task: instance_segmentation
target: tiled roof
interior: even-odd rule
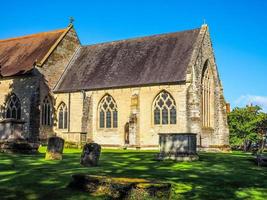
[[[49,32],[41,33],[3,40],[0,40],[0,75],[4,77],[16,75],[24,74],[28,72],[34,68],[35,62],[39,62],[43,59],[50,49],[56,42],[64,32],[66,29],[54,31]]]
[[[193,30],[152,36],[134,39],[124,40],[81,47],[77,55],[69,66],[55,90],[56,92],[85,90],[132,86],[156,84],[167,83],[171,83],[185,81],[186,77],[186,72],[200,29],[195,29]]]

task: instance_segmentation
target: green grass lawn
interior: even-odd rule
[[[179,163],[170,161],[158,162],[153,160],[156,151],[105,150],[102,151],[99,167],[87,168],[80,166],[79,162],[81,150],[65,149],[64,156],[62,161],[48,161],[44,160],[45,154],[45,148],[41,148],[39,154],[35,155],[24,155],[0,154],[0,199],[15,199],[19,200],[28,199],[45,199],[49,200],[56,199],[102,199],[99,197],[93,197],[88,194],[66,188],[71,179],[71,175],[77,173],[84,173],[98,175],[105,175],[117,177],[131,177],[153,179],[171,182],[173,185],[173,199],[201,199],[205,200],[209,199],[213,200],[222,199],[267,199],[267,167],[259,167],[252,161],[253,157],[249,154],[239,153],[200,153],[200,161],[192,162],[183,162]]]

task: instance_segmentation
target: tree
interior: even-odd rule
[[[230,146],[233,148],[241,148],[245,151],[247,151],[251,149],[252,144],[261,145],[261,148],[265,147],[264,146],[264,135],[266,134],[267,124],[267,114],[261,111],[261,108],[258,106],[247,106],[244,108],[236,108],[228,114],[228,121],[230,133]]]

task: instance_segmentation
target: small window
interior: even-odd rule
[[[99,127],[102,128],[117,128],[118,126],[118,116],[117,105],[115,101],[110,95],[105,95],[100,102],[99,107]]]
[[[106,113],[106,128],[111,128],[111,112],[108,110]]]
[[[162,110],[162,124],[168,124],[168,110],[165,106]]]
[[[176,110],[173,106],[170,111],[170,124],[176,124]]]
[[[46,96],[43,101],[42,103],[42,107],[41,114],[42,120],[41,118],[42,125],[49,126],[53,125],[52,124],[52,109],[51,102],[48,96]]]
[[[61,103],[58,110],[58,128],[61,129],[67,129],[68,125],[68,111],[67,107],[65,103]]]
[[[118,121],[117,120],[117,112],[115,109],[113,112],[113,128],[117,128]]]
[[[157,106],[157,108],[155,108],[154,113],[154,124],[160,124],[160,110]]]
[[[17,120],[21,119],[21,107],[20,100],[18,98],[15,94],[12,94],[7,101],[6,112],[6,118],[10,118],[17,119]]]
[[[160,124],[164,125],[171,124],[176,124],[176,107],[175,102],[171,95],[167,92],[165,91],[161,91],[163,92],[159,93],[155,100],[153,110],[154,108],[154,124],[156,125],[160,125]]]
[[[100,128],[104,128],[105,124],[104,126],[104,120],[105,122],[104,118],[105,114],[103,110],[101,110],[100,113]]]

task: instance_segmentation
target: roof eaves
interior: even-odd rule
[[[185,84],[186,82],[186,80],[181,80],[179,81],[166,82],[152,83],[139,84],[127,85],[120,86],[100,87],[85,88],[69,89],[60,89],[58,90],[57,88],[52,92],[57,93],[69,93],[83,91],[94,91],[101,90],[118,89],[126,88],[141,87],[149,87],[163,85],[168,85]]]

